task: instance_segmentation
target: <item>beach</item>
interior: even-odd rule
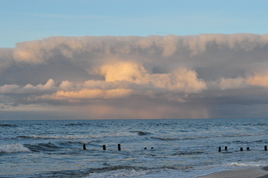
[[[254,168],[250,169],[236,170],[225,171],[213,173],[205,176],[201,176],[197,178],[268,178],[268,171],[267,173],[268,167],[264,167],[262,168]]]

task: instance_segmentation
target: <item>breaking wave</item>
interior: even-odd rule
[[[257,162],[247,162],[243,163],[233,162],[226,165],[230,166],[243,167],[262,167],[267,165],[265,163]]]
[[[47,151],[54,151],[59,149],[57,148],[61,148],[55,144],[48,142],[50,143],[41,143],[34,145],[29,144],[25,144],[25,146],[27,146],[30,150],[34,152]]]
[[[94,135],[30,135],[18,136],[15,138],[32,139],[63,139],[67,140],[78,139],[90,139],[95,138],[112,137],[124,137],[140,135],[147,135],[150,133],[142,132],[132,132],[134,133],[129,132],[125,132],[123,133],[110,133]]]
[[[0,153],[12,153],[27,152],[31,152],[28,148],[21,144],[16,143],[16,144],[0,145]]]
[[[151,172],[150,170],[144,170],[128,169],[122,169],[120,170],[113,170],[105,172],[93,173],[88,174],[90,175],[83,177],[86,178],[96,178],[103,177],[110,178],[133,177],[137,177],[143,175],[145,175]]]
[[[152,169],[141,168],[129,166],[112,166],[110,167],[96,168],[91,169],[79,170],[56,171],[54,171],[50,173],[39,175],[38,176],[47,178],[48,177],[74,177],[93,178],[105,177],[106,178],[133,177],[137,177],[143,175],[150,174],[148,173],[156,172],[156,170]]]
[[[187,170],[191,168],[192,167],[186,166],[182,166],[178,167],[174,166],[166,166],[155,168],[136,167],[134,166],[107,166],[109,167],[97,168],[93,168],[81,170],[72,170],[58,171],[54,171],[49,173],[38,175],[36,176],[45,178],[50,177],[65,177],[69,178],[73,177],[94,178],[104,177],[107,178],[115,178],[130,177],[134,177],[147,176],[151,177],[155,175],[159,174],[159,170]]]

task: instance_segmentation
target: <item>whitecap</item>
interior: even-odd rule
[[[232,166],[243,167],[257,167],[266,166],[266,164],[259,162],[245,162],[243,163],[233,162],[229,164],[228,165],[228,166]]]
[[[121,169],[119,170],[110,171],[104,172],[95,173],[91,173],[87,176],[83,178],[96,178],[103,177],[110,178],[114,178],[131,177],[136,177],[148,174],[149,173],[151,172],[148,170],[143,170],[127,169]]]
[[[30,150],[23,145],[18,143],[15,144],[1,145],[0,146],[0,153],[11,153],[26,152],[31,152]]]

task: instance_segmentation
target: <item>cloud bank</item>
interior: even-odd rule
[[[192,36],[149,36],[145,37],[129,36],[122,37],[106,36],[97,37],[93,36],[75,37],[50,37],[45,39],[18,43],[15,48],[0,48],[0,94],[2,110],[13,107],[15,110],[21,107],[38,106],[41,111],[43,107],[52,106],[62,112],[63,107],[70,111],[82,113],[86,119],[118,119],[131,118],[135,119],[160,118],[195,118],[264,117],[267,113],[261,110],[268,102],[268,35],[240,34],[227,35],[223,34],[204,34]],[[247,109],[241,113],[243,109]]]

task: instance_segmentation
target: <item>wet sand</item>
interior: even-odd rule
[[[267,173],[266,175],[258,177],[259,178],[268,178],[268,166],[267,167],[263,167],[263,171],[264,169]]]
[[[268,178],[268,167],[263,167],[265,168],[255,168],[242,170],[238,170],[224,171],[211,174],[205,176],[201,176],[197,178]]]

